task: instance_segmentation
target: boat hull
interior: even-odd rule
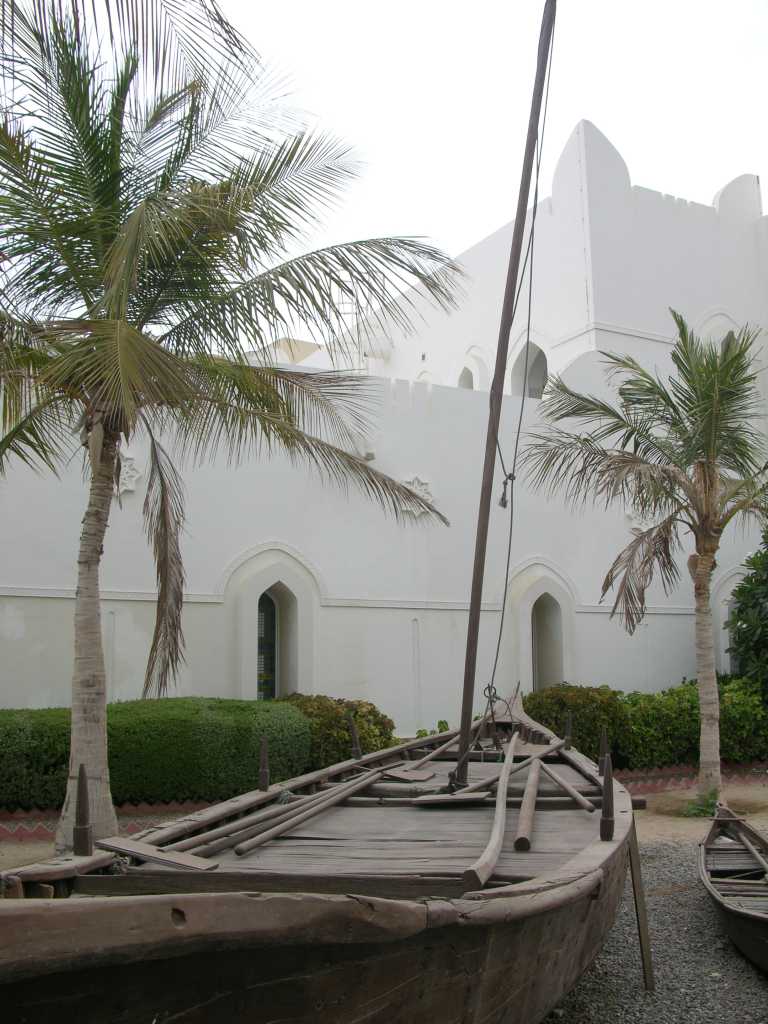
[[[719,900],[714,899],[723,927],[730,939],[743,955],[762,971],[768,974],[768,918],[764,917],[759,918],[753,915],[739,913],[725,908]]]
[[[176,946],[165,938],[154,949],[151,928],[134,949],[92,949],[94,966],[12,981],[3,987],[4,1021],[37,1024],[55,1019],[58,1024],[148,1024],[172,1019],[175,1024],[286,1024],[360,1024],[480,1024],[536,1024],[570,990],[599,951],[614,920],[623,889],[627,863],[627,843],[617,843],[600,870],[544,893],[473,901],[373,901],[365,897],[313,897],[319,899],[375,904],[385,915],[391,903],[392,933],[383,941],[357,941],[355,935],[365,936],[365,927],[350,926],[348,942],[324,942],[322,927],[314,928],[308,942],[286,934],[284,942],[267,941],[265,933],[223,938],[180,935]],[[402,927],[418,928],[418,914],[409,916],[412,907],[425,909],[424,927],[403,939]],[[156,897],[157,911],[167,913],[171,898]],[[178,913],[186,900],[201,901],[200,895],[173,899]],[[119,914],[118,900],[75,902],[111,904],[113,914]]]

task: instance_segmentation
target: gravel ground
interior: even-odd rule
[[[768,979],[737,951],[723,933],[716,913],[698,880],[695,843],[642,843],[641,848],[643,876],[646,891],[656,982],[656,993],[644,992],[631,889],[628,884],[617,920],[600,955],[569,996],[546,1019],[546,1024],[768,1024]]]

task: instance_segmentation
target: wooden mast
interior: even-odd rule
[[[541,23],[536,73],[507,275],[501,317],[494,374],[490,392],[489,414],[477,526],[464,673],[457,781],[466,783],[469,742],[474,695],[479,625],[489,520],[504,379],[506,371],[510,332],[512,325],[515,294],[518,279],[531,178],[545,81],[556,11],[556,0],[546,0]]]

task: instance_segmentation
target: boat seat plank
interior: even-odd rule
[[[114,836],[96,840],[95,845],[99,848],[138,858],[143,860],[191,870],[210,871],[216,868],[218,862],[212,861],[179,851],[163,851],[151,844],[119,836]]]

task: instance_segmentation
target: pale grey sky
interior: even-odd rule
[[[386,234],[426,234],[454,255],[497,228],[513,216],[543,0],[271,0],[223,0],[224,9],[270,63],[290,78],[295,102],[313,114],[324,128],[351,143],[366,166],[340,211],[332,215],[316,243]],[[626,160],[633,183],[708,204],[721,186],[742,172],[768,175],[768,0],[559,0],[541,195],[547,195],[555,162],[576,122],[587,117],[608,136]]]

